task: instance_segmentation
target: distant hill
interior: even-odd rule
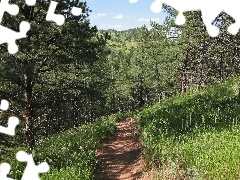
[[[126,37],[124,38],[128,41],[130,41],[136,39],[138,35],[137,33],[139,28],[134,28],[132,29],[125,30],[119,31],[118,31],[114,29],[102,30],[98,30],[102,33],[107,33],[112,34],[116,36],[122,36],[122,35]]]

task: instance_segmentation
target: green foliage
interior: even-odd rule
[[[154,106],[145,109],[138,113],[140,131],[145,157],[148,162],[159,166],[166,163],[170,160],[176,163],[186,171],[190,173],[191,169],[194,169],[195,174],[199,174],[204,179],[236,179],[238,174],[240,159],[239,153],[240,147],[240,137],[239,133],[240,121],[239,110],[240,106],[238,97],[240,82],[240,78],[234,78],[219,84],[209,87],[199,92],[174,97]]]
[[[58,26],[55,22],[46,20],[46,16],[50,1],[37,1],[35,6],[30,7],[26,5],[23,0],[19,1],[12,0],[11,3],[16,3],[20,9],[18,16],[14,18],[8,14],[4,15],[2,24],[15,30],[19,25],[22,20],[28,20],[31,24],[31,28],[27,34],[27,38],[17,40],[19,51],[13,55],[9,55],[4,45],[0,46],[1,57],[0,72],[0,97],[10,101],[13,113],[21,119],[19,132],[27,141],[18,143],[27,145],[32,150],[36,141],[42,136],[48,136],[95,119],[105,114],[104,104],[105,98],[103,90],[108,87],[107,78],[102,71],[97,71],[103,67],[106,53],[105,46],[107,37],[99,34],[96,26],[91,26],[88,18],[90,11],[86,2],[81,2],[77,0],[72,1],[68,0],[64,1],[59,1],[55,13],[62,14],[67,18],[62,26]],[[74,6],[81,8],[83,13],[79,16],[73,16],[70,8]],[[65,121],[70,118],[73,121]]]
[[[107,43],[107,47],[111,52],[107,57],[106,68],[105,68],[111,80],[111,86],[108,87],[106,91],[107,101],[107,105],[110,111],[119,112],[132,111],[159,101],[165,98],[164,95],[168,96],[177,92],[177,68],[179,65],[177,55],[176,43],[167,38],[168,27],[154,23],[151,23],[152,29],[148,30],[145,26],[120,32],[111,30],[107,31],[111,35],[111,39]],[[100,32],[106,32],[105,30]]]
[[[111,136],[115,132],[116,128],[116,121],[119,115],[113,115],[99,119],[95,122],[80,126],[50,137],[41,139],[37,144],[33,152],[33,156],[36,164],[45,161],[50,165],[50,172],[40,175],[42,179],[69,179],[76,180],[83,179],[89,180],[93,178],[93,173],[97,167],[98,161],[96,158],[96,151],[99,144],[102,140]],[[1,152],[1,161],[8,162],[12,168],[9,177],[20,179],[20,178],[25,167],[24,163],[20,163],[15,160],[15,154],[20,150],[27,150],[24,148],[8,148],[4,146],[0,148],[5,150]]]

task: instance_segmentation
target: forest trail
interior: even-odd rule
[[[141,144],[138,138],[134,138],[134,130],[136,126],[136,121],[130,118],[127,118],[117,123],[117,131],[115,135],[111,138],[100,145],[97,155],[101,165],[97,170],[95,174],[95,180],[134,180],[138,179],[141,175],[144,167],[142,158],[141,153]]]

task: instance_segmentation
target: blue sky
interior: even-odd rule
[[[98,29],[109,29],[124,30],[137,27],[140,27],[145,24],[149,29],[150,27],[150,19],[157,22],[161,24],[165,18],[165,14],[162,10],[159,14],[154,13],[150,10],[150,6],[153,1],[154,0],[140,0],[136,3],[131,4],[128,0],[86,0],[88,6],[92,11],[90,14],[90,22],[92,26],[97,24]]]

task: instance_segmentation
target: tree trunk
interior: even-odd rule
[[[25,127],[24,132],[26,136],[26,143],[27,147],[31,150],[34,148],[35,142],[35,137],[34,120],[34,113],[30,106],[27,106],[23,112],[22,110],[22,116],[25,121]]]
[[[35,143],[35,125],[34,118],[35,112],[33,105],[33,85],[32,76],[26,75],[24,75],[26,88],[25,95],[24,93],[26,105],[24,111],[22,111],[22,116],[25,121],[25,129],[24,129],[26,137],[26,144],[28,148],[28,149],[33,150]]]

